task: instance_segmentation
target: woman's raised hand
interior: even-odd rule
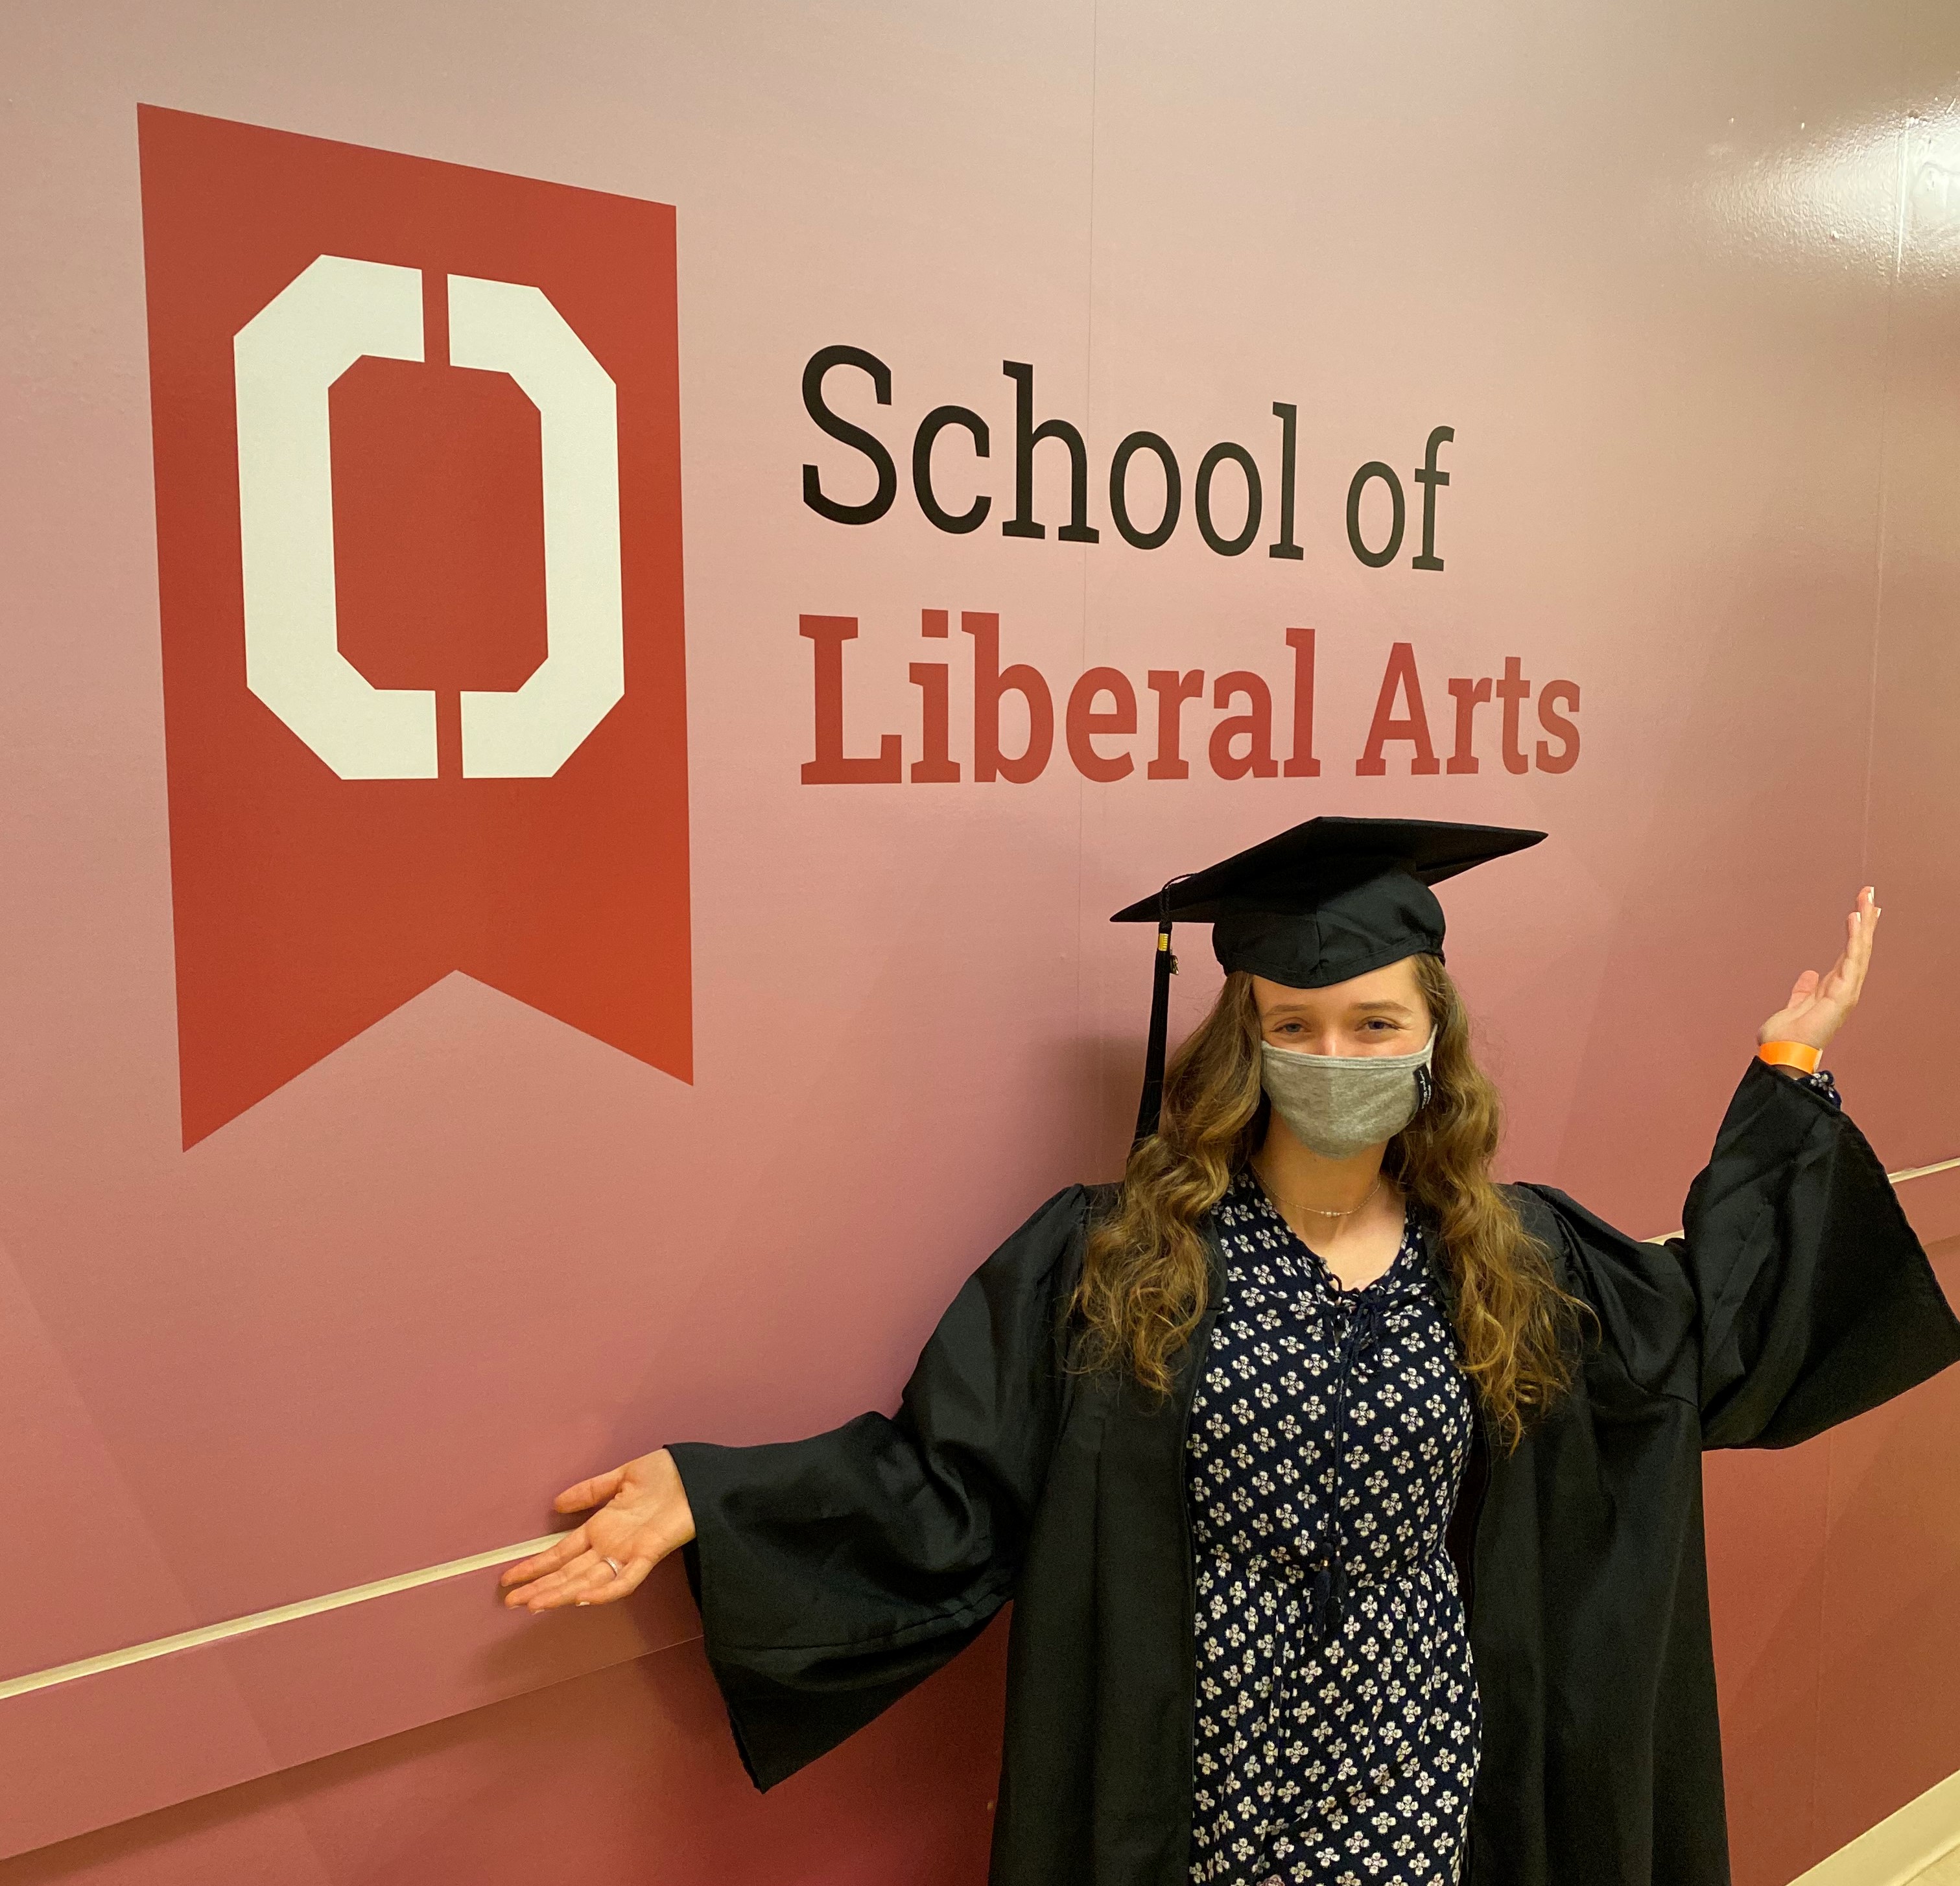
[[[1879,914],[1873,888],[1861,890],[1853,911],[1848,917],[1846,946],[1830,970],[1821,976],[1814,970],[1806,970],[1796,980],[1787,1005],[1764,1023],[1758,1035],[1759,1045],[1774,1041],[1796,1042],[1822,1050],[1846,1019],[1858,1000],[1869,963],[1874,935]]]
[[[554,1501],[555,1510],[565,1514],[600,1507],[600,1510],[544,1551],[508,1566],[500,1578],[506,1605],[537,1613],[549,1608],[611,1602],[633,1592],[661,1558],[692,1539],[695,1530],[685,1488],[669,1453],[663,1448],[567,1489]]]

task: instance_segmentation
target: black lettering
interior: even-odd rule
[[[1403,488],[1392,469],[1381,462],[1371,462],[1360,467],[1351,482],[1347,501],[1347,530],[1351,547],[1357,559],[1371,568],[1383,568],[1393,561],[1398,552],[1405,531],[1405,505]],[[1365,543],[1360,531],[1360,510],[1362,496],[1370,481],[1379,479],[1389,488],[1392,506],[1391,531],[1385,547],[1379,552],[1371,551]]]
[[[1268,549],[1269,557],[1288,560],[1300,560],[1304,552],[1293,539],[1295,511],[1297,434],[1297,407],[1293,404],[1275,402],[1271,409],[1282,424],[1282,447],[1278,537]]]
[[[972,436],[976,457],[987,458],[990,453],[989,430],[985,421],[972,410],[956,406],[943,406],[934,409],[921,422],[914,441],[912,468],[915,492],[921,511],[936,528],[951,534],[966,534],[979,528],[991,510],[991,498],[978,495],[966,511],[956,514],[947,513],[937,501],[931,482],[932,450],[940,433],[949,426],[963,427]]]
[[[1424,466],[1412,473],[1416,481],[1424,487],[1421,552],[1411,560],[1413,568],[1439,571],[1445,567],[1443,559],[1434,554],[1437,489],[1450,484],[1449,473],[1437,469],[1437,456],[1440,444],[1454,440],[1454,428],[1440,425],[1431,431],[1427,442]]]
[[[1033,367],[1031,364],[1003,361],[1003,371],[1016,383],[1016,509],[1014,517],[1002,525],[1002,535],[1036,539],[1045,536],[1045,528],[1033,518],[1033,453],[1036,445],[1045,440],[1058,440],[1068,447],[1071,460],[1071,523],[1057,531],[1058,541],[1093,543],[1099,540],[1099,533],[1087,523],[1087,453],[1080,431],[1064,421],[1050,419],[1037,426],[1033,422]]]
[[[1251,454],[1242,445],[1223,441],[1211,447],[1201,460],[1194,487],[1194,511],[1201,536],[1209,548],[1221,555],[1237,555],[1249,549],[1258,534],[1262,515],[1262,497],[1259,474]],[[1246,484],[1247,502],[1245,522],[1239,534],[1229,539],[1221,536],[1214,528],[1211,507],[1211,485],[1217,466],[1229,460],[1240,466]]]
[[[1160,547],[1170,539],[1178,520],[1181,506],[1181,479],[1177,463],[1169,444],[1157,434],[1140,431],[1127,436],[1117,447],[1112,462],[1109,491],[1112,516],[1121,536],[1134,547],[1147,550]],[[1166,489],[1163,513],[1159,523],[1149,532],[1138,531],[1130,519],[1126,501],[1125,485],[1129,462],[1138,452],[1148,450],[1157,456],[1163,468]]]
[[[831,521],[851,525],[869,524],[887,514],[897,494],[897,471],[889,453],[876,436],[832,412],[823,399],[823,383],[827,373],[840,365],[856,367],[870,377],[877,404],[888,406],[891,402],[891,375],[886,364],[866,351],[845,345],[822,348],[807,361],[802,379],[803,400],[809,415],[822,431],[867,456],[877,472],[877,485],[871,498],[857,504],[832,499],[822,491],[818,467],[807,463],[802,467],[803,500],[807,506]]]

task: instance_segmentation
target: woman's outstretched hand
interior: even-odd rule
[[[506,1606],[536,1612],[558,1607],[608,1603],[634,1592],[660,1560],[693,1538],[695,1530],[685,1488],[669,1453],[663,1448],[567,1489],[554,1500],[555,1510],[565,1514],[600,1507],[600,1510],[549,1548],[505,1570],[500,1579]]]
[[[1822,1050],[1842,1026],[1858,1000],[1869,963],[1874,935],[1879,914],[1873,888],[1861,890],[1854,909],[1847,918],[1846,945],[1834,965],[1822,976],[1815,970],[1806,970],[1796,980],[1787,1005],[1764,1023],[1758,1035],[1759,1045],[1774,1041],[1796,1042]]]

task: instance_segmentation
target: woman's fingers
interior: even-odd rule
[[[1860,892],[1855,909],[1847,915],[1845,944],[1838,958],[1823,975],[1806,970],[1794,983],[1787,1005],[1766,1023],[1759,1039],[1794,1039],[1822,1048],[1828,1045],[1858,1002],[1869,965],[1879,912],[1873,889],[1868,886]]]
[[[536,1611],[613,1602],[638,1589],[656,1562],[653,1557],[609,1558],[594,1550],[566,1565],[561,1570],[514,1593],[508,1601],[513,1607]]]
[[[500,1576],[499,1585],[508,1588],[536,1581],[558,1570],[588,1547],[587,1528],[581,1526],[568,1533],[550,1547],[507,1568]]]
[[[573,1594],[573,1602],[583,1607],[618,1601],[638,1588],[651,1568],[654,1560],[643,1557],[619,1561],[619,1570],[614,1573],[610,1563],[600,1562],[590,1579]]]
[[[585,1510],[610,1500],[619,1490],[626,1471],[623,1466],[581,1481],[562,1492],[554,1501],[555,1509],[561,1513]]]
[[[514,1592],[508,1601],[535,1610],[553,1608],[574,1601],[593,1580],[595,1570],[601,1577],[610,1577],[610,1571],[596,1553],[586,1552],[555,1571]]]
[[[648,1488],[643,1461],[631,1462],[568,1487],[553,1503],[561,1512],[600,1508],[590,1519],[543,1550],[506,1568],[498,1579],[507,1606],[536,1611],[569,1605],[612,1601],[635,1590],[661,1557],[692,1534],[677,1477],[668,1469],[674,1490]],[[651,1524],[677,1496],[683,1524]]]
[[[1851,936],[1847,948],[1847,967],[1850,978],[1852,1000],[1856,1000],[1869,967],[1879,913],[1873,888],[1868,886],[1860,894],[1857,907],[1850,921]]]
[[[1857,908],[1847,918],[1847,945],[1822,985],[1822,996],[1841,1011],[1847,1012],[1857,1001],[1870,960],[1873,934],[1876,919],[1876,904],[1869,886],[1860,893]]]

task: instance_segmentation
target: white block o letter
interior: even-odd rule
[[[434,692],[375,689],[339,650],[333,555],[329,388],[362,355],[422,360],[421,275],[414,269],[320,256],[234,337],[247,679],[249,689],[342,778],[434,778],[438,772]],[[555,773],[624,694],[616,386],[590,351],[535,286],[452,276],[448,285],[453,364],[511,374],[540,411],[547,638],[546,660],[517,691],[462,694],[463,769],[466,777],[546,777]]]
[[[438,773],[435,697],[432,692],[377,689],[340,652],[337,644],[329,392],[333,382],[363,355],[411,361],[423,359],[421,274],[414,269],[322,255],[239,331],[234,339],[247,676],[248,688],[342,778],[434,778]]]
[[[465,692],[461,698],[463,770],[466,777],[543,777],[555,774],[625,693],[616,384],[542,293],[534,286],[452,275],[448,282],[451,361],[457,366],[508,373],[539,409],[548,655],[515,692]]]

